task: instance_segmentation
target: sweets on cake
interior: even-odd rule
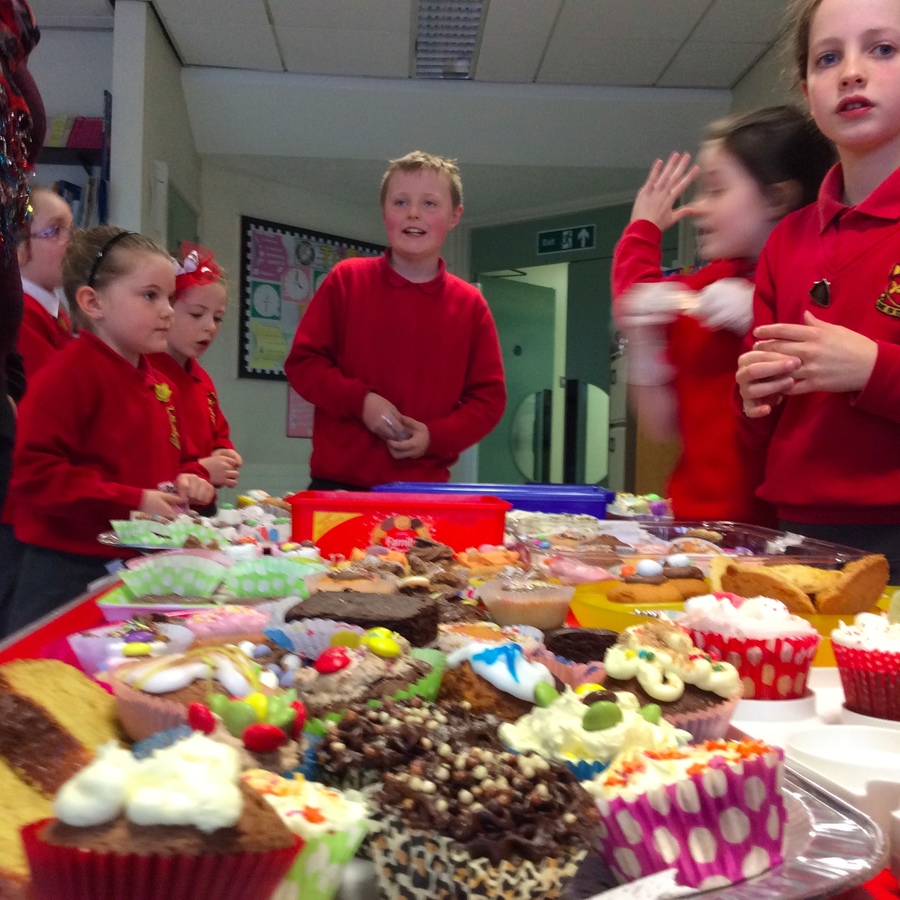
[[[101,748],[95,761],[64,784],[53,801],[56,818],[31,825],[22,834],[31,869],[35,900],[102,900],[121,896],[125,884],[130,900],[239,900],[267,900],[290,867],[303,841],[289,831],[273,808],[261,795],[241,783],[238,756],[234,750],[197,734],[137,761],[130,752],[110,745]]]
[[[627,628],[604,656],[606,675],[603,684],[609,690],[633,692],[642,704],[659,703],[664,718],[677,727],[690,732],[696,741],[723,737],[742,692],[740,675],[734,666],[698,649],[686,631],[671,621],[654,619],[643,624]]]
[[[598,853],[621,882],[629,882],[665,869],[677,869],[676,883],[704,891],[738,882],[759,874],[782,862],[786,811],[780,787],[783,755],[781,750],[747,738],[740,742],[713,741],[664,751],[646,750],[619,756],[606,771],[581,785],[596,799],[600,818]]]
[[[497,752],[475,747],[450,757],[435,753],[415,760],[405,772],[386,774],[383,788],[373,796],[379,810],[369,843],[383,895],[413,898],[458,897],[463,896],[561,898],[565,880],[574,873],[597,826],[596,805],[567,768],[536,755]]]
[[[743,598],[733,594],[717,593],[692,598],[685,603],[685,613],[677,620],[680,626],[689,630],[695,644],[698,648],[736,666],[741,677],[744,699],[765,700],[788,700],[805,696],[809,674],[820,640],[820,634],[809,621],[791,613],[782,602],[766,597]]]
[[[344,787],[357,788],[380,781],[386,772],[406,769],[413,760],[433,752],[445,758],[478,746],[492,751],[502,749],[497,736],[497,730],[501,720],[492,714],[475,715],[467,702],[440,701],[432,703],[414,697],[401,701],[387,700],[375,709],[365,704],[351,704],[338,722],[329,722],[324,736],[316,751],[318,779],[328,784]]]
[[[642,559],[635,565],[627,564],[620,569],[621,584],[614,585],[607,593],[609,601],[621,603],[678,603],[691,597],[709,592],[701,569],[691,563],[690,558],[683,554],[672,554],[661,562],[651,559]]]
[[[843,623],[831,632],[832,645],[845,697],[845,705],[847,709],[858,714],[900,722],[900,624],[891,623],[886,616],[863,613],[856,616],[853,623]]]
[[[500,625],[526,625],[541,629],[555,628],[562,625],[568,613],[571,600],[574,595],[574,587],[550,583],[545,581],[521,576],[503,576],[481,584],[477,590],[478,596],[484,604],[493,620]]]
[[[326,592],[315,594],[288,610],[284,617],[287,623],[309,618],[327,619],[358,626],[363,628],[384,627],[401,635],[414,647],[429,646],[437,637],[438,615],[437,603],[430,598],[421,598],[395,594],[386,595],[378,594]]]
[[[536,689],[539,683],[555,686],[555,679],[546,666],[526,659],[522,647],[514,643],[487,645],[472,643],[451,652],[447,658],[447,667],[442,680],[439,697],[443,700],[467,702],[475,715],[491,713],[506,721],[514,721],[532,709]]]
[[[118,738],[114,700],[108,693],[76,669],[56,660],[20,660],[0,666],[0,837],[0,897],[11,900],[25,900],[30,886],[30,874],[20,836],[20,828],[52,814],[51,799],[61,784],[92,760],[98,746]]]
[[[871,554],[845,564],[841,570],[825,569],[798,564],[762,565],[723,560],[717,563],[711,573],[711,583],[715,589],[746,596],[767,596],[778,600],[785,604],[791,612],[799,614],[850,615],[874,610],[888,582],[889,568],[886,557],[876,554]]]
[[[188,724],[188,708],[191,703],[206,703],[211,695],[219,694],[244,699],[257,694],[269,696],[283,694],[278,685],[278,678],[250,659],[235,646],[191,649],[186,653],[119,666],[107,676],[115,695],[119,718],[127,734],[137,742],[156,732]]]
[[[547,759],[566,764],[581,780],[595,776],[607,766],[616,755],[637,750],[666,750],[686,744],[692,738],[689,733],[676,728],[662,718],[659,706],[655,704],[641,706],[633,694],[601,690],[589,691],[589,686],[580,695],[568,687],[560,694],[550,689],[539,689],[534,709],[514,723],[502,723],[497,734],[505,746],[519,753],[534,752]]]
[[[284,881],[295,886],[296,895],[311,900],[330,900],[339,887],[344,868],[357,851],[368,829],[368,806],[361,794],[353,791],[342,792],[307,780],[300,774],[289,779],[261,770],[253,770],[242,773],[243,782],[262,795],[273,807],[289,829],[303,839],[304,846]]]
[[[339,712],[350,703],[392,697],[402,690],[412,691],[436,689],[441,675],[438,661],[443,662],[441,654],[435,652],[430,661],[412,654],[410,644],[403,637],[384,628],[375,628],[367,631],[361,637],[348,635],[342,638],[346,643],[329,647],[322,651],[311,666],[300,667],[293,672],[293,685],[311,717],[321,718],[327,714]]]

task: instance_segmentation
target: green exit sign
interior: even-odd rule
[[[591,224],[538,232],[537,237],[537,251],[538,255],[595,249],[596,232],[595,225]]]

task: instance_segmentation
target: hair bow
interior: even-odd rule
[[[194,286],[211,284],[219,281],[223,278],[221,269],[215,260],[213,251],[199,245],[183,242],[181,246],[184,260],[180,263],[174,261],[176,280],[176,295],[179,295],[188,288]]]

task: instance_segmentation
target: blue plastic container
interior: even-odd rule
[[[595,485],[515,484],[396,482],[375,487],[374,491],[401,493],[435,493],[447,495],[484,495],[498,497],[511,503],[515,509],[534,512],[555,513],[586,514],[601,519],[605,518],[607,505],[614,500],[616,493]]]

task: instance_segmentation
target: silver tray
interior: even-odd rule
[[[113,530],[97,534],[97,541],[101,544],[109,546],[119,547],[144,551],[159,551],[177,549],[181,549],[183,545],[175,544],[156,544],[126,543],[121,541]]]
[[[726,887],[687,895],[702,900],[800,900],[829,897],[867,881],[881,870],[885,861],[885,843],[882,833],[872,820],[786,766],[784,784],[790,818],[799,805],[810,823],[808,842],[788,855],[784,863],[750,880]],[[379,896],[372,864],[356,858],[348,867],[336,900],[376,900]],[[578,893],[567,888],[566,897],[592,897],[590,884],[582,884]],[[603,890],[601,885],[593,889],[594,895]]]

